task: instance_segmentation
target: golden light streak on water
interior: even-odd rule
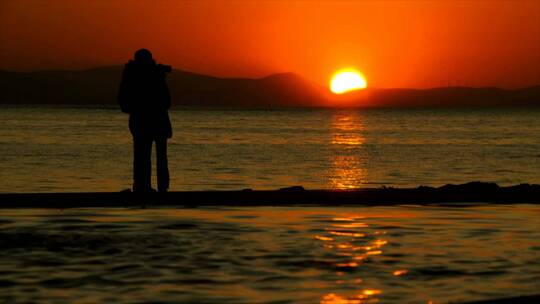
[[[368,257],[365,255],[360,255],[356,256],[352,259],[357,260],[362,261],[360,260],[364,260]]]
[[[376,240],[374,243],[375,246],[380,247],[381,247],[387,244],[388,242],[385,240]]]
[[[323,247],[332,252],[335,258],[334,266],[338,269],[344,271],[337,271],[336,275],[340,278],[335,281],[335,285],[353,284],[362,284],[363,280],[359,278],[352,281],[343,279],[347,273],[353,272],[361,267],[366,261],[368,257],[374,257],[382,254],[382,250],[378,250],[389,243],[386,239],[376,238],[371,241],[364,239],[367,235],[364,231],[370,228],[364,221],[365,216],[352,215],[350,216],[333,218],[329,226],[324,229],[330,237],[322,235],[317,235],[313,238],[325,241]],[[374,296],[382,293],[382,289],[363,289],[360,293],[349,295],[340,295],[336,293],[329,293],[323,296],[320,303],[327,304],[357,303],[362,304],[371,303],[375,303],[380,300]],[[360,242],[364,246],[359,246],[356,242]]]
[[[340,231],[329,231],[329,233],[335,235],[339,236],[343,236],[358,237],[358,238],[365,237],[365,234],[361,233],[346,232]]]
[[[355,304],[374,303],[378,301],[377,299],[370,299],[371,296],[377,295],[382,293],[382,291],[377,289],[366,289],[355,295],[351,297],[346,297],[338,295],[334,293],[330,293],[323,296],[320,302],[322,304]]]
[[[350,149],[357,146],[363,145],[365,141],[363,134],[364,127],[360,115],[355,112],[338,112],[332,118],[332,126],[331,124],[332,139],[331,144],[340,148],[339,152],[333,154],[331,161],[333,171],[330,180],[331,186],[336,189],[352,189],[359,188],[366,180],[366,172],[362,165],[362,160],[355,154],[350,152]]]
[[[331,225],[334,227],[343,228],[365,228],[369,226],[365,223],[359,222],[355,222],[353,223],[340,223]]]
[[[318,240],[325,241],[333,241],[333,238],[322,236],[318,235],[317,234],[314,238]]]
[[[352,250],[357,251],[369,251],[373,248],[369,246],[356,246],[352,248]]]
[[[333,293],[329,293],[331,294],[324,295],[320,302],[322,304],[360,304],[364,303],[362,299],[348,299]]]
[[[353,247],[352,244],[348,243],[340,243],[342,244],[338,244],[337,247],[339,249],[348,249]]]
[[[333,189],[355,189],[360,187],[363,181],[363,177],[365,174],[364,169],[360,167],[358,158],[354,156],[342,156],[338,155],[333,157],[332,166],[334,170],[330,183]]]
[[[355,262],[350,262],[348,263],[339,263],[335,265],[338,267],[357,267],[359,264]]]
[[[367,289],[369,290],[365,290],[364,289],[363,294],[369,296],[379,294],[383,293],[382,292],[381,290],[373,289]]]
[[[364,219],[365,217],[366,216],[354,215],[353,216],[343,217],[336,217],[331,220],[334,221],[355,221],[359,219]]]
[[[351,146],[358,145],[362,145],[366,139],[362,136],[362,132],[364,128],[360,114],[356,112],[340,112],[335,114],[332,118],[332,127],[333,133],[332,140],[332,144],[341,145],[347,145]]]
[[[405,274],[409,271],[404,269],[402,270],[397,270],[393,272],[393,275],[396,276],[400,276]]]

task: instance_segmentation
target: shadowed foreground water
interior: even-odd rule
[[[540,290],[540,207],[531,205],[483,206],[460,208],[405,206],[390,207],[316,208],[250,208],[144,209],[2,210],[0,214],[0,302],[81,303],[111,302],[118,303],[326,303],[446,303],[532,294]]]

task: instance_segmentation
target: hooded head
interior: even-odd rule
[[[134,60],[139,63],[153,63],[152,53],[147,49],[142,48],[142,49],[137,50],[134,55]]]

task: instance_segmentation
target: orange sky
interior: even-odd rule
[[[540,1],[472,1],[315,1],[198,1],[74,0],[59,1],[1,0],[0,5],[0,69],[19,70],[54,69],[75,69],[124,63],[138,47],[148,47],[159,61],[170,64],[177,68],[219,76],[257,77],[276,72],[292,71],[325,85],[333,72],[341,67],[354,67],[363,72],[371,87],[427,87],[451,85],[521,87],[540,83]]]

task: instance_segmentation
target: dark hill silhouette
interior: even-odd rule
[[[220,78],[178,70],[174,70],[167,78],[173,99],[174,105],[225,106],[251,106],[255,107],[290,106],[313,106],[322,104],[320,89],[297,75],[290,73],[276,74],[266,77],[257,79],[241,78]],[[60,71],[16,72],[0,71],[0,104],[93,104],[116,105],[116,98],[122,67],[117,66],[79,71]]]
[[[397,89],[375,90],[370,96],[369,105],[393,107],[446,107],[450,106],[461,107],[478,107],[501,106],[540,106],[540,86],[535,86],[524,89],[514,90],[505,90],[498,88],[481,88],[459,87],[446,87],[421,90],[403,89]]]
[[[116,67],[112,68],[99,68],[81,71],[55,71],[23,72],[12,72],[0,71],[0,103],[27,104],[109,104],[116,103],[116,98],[121,72],[121,67]]]
[[[498,88],[481,88],[451,87],[420,90],[412,89],[372,89],[335,96],[329,93],[326,89],[308,81],[293,73],[276,74],[261,78],[221,78],[178,70],[174,70],[168,77],[168,81],[174,105],[225,107],[277,107],[334,106],[339,105],[377,107],[448,107],[457,106],[464,107],[501,106],[540,106],[540,86],[536,86],[517,90],[505,90]],[[34,104],[107,105],[116,106],[116,98],[122,67],[116,66],[77,71],[54,71],[20,72],[0,71],[0,104]],[[340,104],[343,99],[348,102]]]
[[[179,71],[173,71],[168,80],[172,95],[176,104],[185,105],[216,106],[240,106],[253,107],[262,106],[266,107],[279,106],[316,106],[322,104],[322,90],[295,74],[290,73],[276,74],[266,77],[257,79],[241,78],[220,78]]]

